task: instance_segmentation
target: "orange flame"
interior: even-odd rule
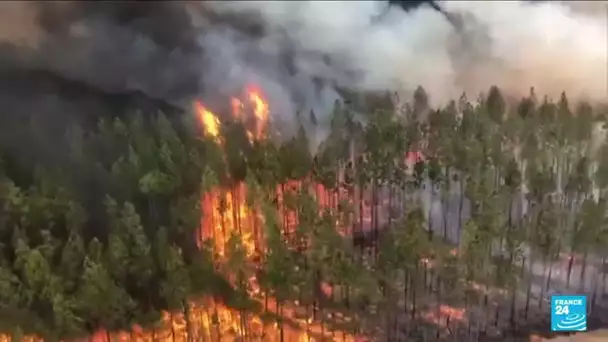
[[[258,140],[263,138],[269,117],[269,106],[267,102],[264,98],[261,91],[254,87],[250,87],[247,88],[245,96],[248,100],[247,104],[238,98],[234,97],[231,99],[232,113],[234,119],[242,121],[253,121],[253,128],[247,130],[247,134],[250,141]],[[250,111],[253,116],[252,118],[246,118],[247,111]]]
[[[248,103],[243,102],[240,98],[234,97],[231,99],[232,115],[235,120],[244,121],[248,119],[253,119],[253,128],[249,127],[246,132],[250,142],[264,138],[265,128],[267,125],[270,111],[268,103],[264,98],[261,91],[253,87],[248,87],[246,91],[246,96]],[[219,140],[221,124],[216,114],[206,108],[199,102],[195,102],[194,107],[206,134]],[[247,111],[251,111],[253,118],[247,118]]]
[[[267,123],[269,114],[269,107],[267,103],[263,98],[260,91],[254,88],[250,87],[248,90],[249,99],[253,105],[253,112],[255,116],[257,124],[258,123],[260,124],[256,126],[256,133],[255,138],[259,139],[263,136],[264,132],[263,130]]]
[[[218,138],[220,134],[220,122],[216,115],[212,112],[207,109],[199,102],[195,102],[194,106],[197,114],[204,128],[206,134],[214,138]]]

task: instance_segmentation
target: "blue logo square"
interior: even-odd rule
[[[587,300],[586,296],[577,296],[555,295],[551,297],[551,330],[558,332],[587,331]]]

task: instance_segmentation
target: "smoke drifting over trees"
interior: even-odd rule
[[[262,40],[266,43],[279,41],[279,37],[287,36],[291,42],[297,42],[300,50],[322,52],[317,55],[316,63],[311,62],[310,55],[302,54],[296,58],[301,70],[312,76],[322,76],[338,84],[370,90],[386,89],[411,90],[420,84],[440,100],[457,96],[464,90],[475,93],[496,82],[512,93],[525,93],[532,85],[541,92],[556,95],[564,89],[575,95],[604,98],[606,94],[606,11],[593,14],[574,10],[578,5],[556,3],[496,2],[447,2],[439,4],[445,11],[462,23],[462,27],[453,27],[443,14],[429,6],[421,6],[407,12],[396,6],[391,7],[381,2],[334,2],[330,4],[317,2],[222,2],[214,3],[213,8],[223,13],[260,14],[267,24],[268,32]],[[333,63],[321,63],[321,56],[328,56]]]
[[[602,4],[507,2],[439,2],[435,8],[424,3],[408,10],[383,2],[254,2],[155,3],[142,7],[133,2],[108,3],[70,2],[17,3],[7,2],[2,4],[3,69],[16,67],[49,71],[67,79],[85,83],[106,92],[139,91],[184,107],[194,96],[212,99],[239,91],[245,83],[257,83],[268,93],[275,111],[291,117],[299,109],[315,109],[319,114],[329,110],[337,96],[336,88],[353,88],[357,90],[411,92],[420,84],[433,96],[432,100],[441,102],[459,96],[464,90],[473,95],[495,83],[514,95],[526,94],[530,86],[556,97],[563,89],[572,95],[601,99],[606,97],[607,35],[606,10],[598,10]]]

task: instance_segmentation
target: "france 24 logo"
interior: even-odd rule
[[[575,296],[555,295],[551,297],[551,330],[557,332],[587,331],[587,300],[586,296]]]

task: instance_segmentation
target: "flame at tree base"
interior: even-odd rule
[[[191,302],[187,321],[184,313],[172,313],[164,312],[159,329],[145,331],[139,327],[135,327],[129,332],[121,332],[111,333],[101,330],[89,339],[82,341],[99,342],[107,342],[116,341],[129,342],[133,341],[142,342],[165,341],[170,342],[207,341],[215,342],[224,341],[265,341],[269,342],[288,341],[296,341],[300,342],[329,340],[354,341],[355,339],[348,335],[339,334],[334,338],[318,324],[308,324],[300,322],[296,325],[284,323],[283,333],[277,323],[264,323],[260,317],[250,314],[243,314],[209,298]],[[281,310],[285,316],[294,315],[294,308],[285,307]],[[269,298],[269,311],[276,314],[276,302]]]

